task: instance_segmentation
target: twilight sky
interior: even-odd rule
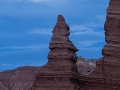
[[[104,30],[104,24],[106,16],[106,8],[108,7],[109,1],[110,0],[0,0],[0,71],[2,71],[8,69],[13,69],[20,66],[32,65],[33,66],[39,66],[44,65],[47,61],[47,56],[49,51],[48,47],[51,39],[52,34],[52,30],[56,23],[58,14],[60,14],[64,16],[67,24],[70,26],[70,32],[71,32],[70,36],[69,36],[71,40],[79,50],[77,53],[77,56],[82,56],[86,58],[94,58],[98,59],[98,58],[102,57],[101,50],[103,47],[105,43]]]

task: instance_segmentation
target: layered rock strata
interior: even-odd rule
[[[107,9],[107,14],[106,21],[104,26],[105,32],[105,40],[107,43],[102,50],[103,58],[99,59],[97,62],[97,67],[94,72],[89,75],[85,76],[81,76],[80,80],[83,84],[82,90],[120,90],[120,44],[119,46],[120,42],[120,31],[119,33],[120,27],[120,0],[110,0],[109,7]]]
[[[110,2],[109,6],[107,10],[107,19],[105,23],[105,39],[107,43],[104,47],[103,49],[103,53],[102,51],[104,58],[103,67],[104,71],[105,83],[106,90],[114,90],[112,89],[116,90],[120,90],[120,0],[110,0]]]
[[[50,51],[48,55],[48,59],[49,59],[48,63],[41,68],[40,72],[37,73],[36,78],[32,87],[30,90],[78,90],[80,89],[79,85],[79,81],[77,68],[76,66],[77,58],[75,52],[78,50],[69,39],[68,37],[70,33],[69,30],[70,29],[68,25],[67,25],[63,16],[59,15],[58,16],[57,22],[52,32],[53,34],[50,44],[49,49],[50,47]]]

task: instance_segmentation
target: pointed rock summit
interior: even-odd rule
[[[49,52],[48,58],[49,60],[53,58],[56,59],[54,58],[64,59],[73,58],[71,59],[76,60],[76,56],[73,52],[73,54],[70,54],[71,51],[75,52],[78,51],[78,50],[69,39],[68,37],[70,33],[69,30],[70,29],[68,25],[66,23],[63,16],[59,15],[58,16],[58,20],[52,32],[53,34],[50,44],[49,48],[51,49],[50,54]]]
[[[61,21],[65,22],[65,20],[63,16],[62,15],[58,15],[58,17],[57,22],[61,22]]]
[[[79,85],[78,72],[76,64],[77,60],[77,58],[75,52],[78,50],[69,39],[68,37],[70,33],[69,30],[70,29],[68,25],[67,25],[63,16],[62,15],[58,15],[57,23],[56,24],[52,32],[53,34],[52,38],[51,39],[50,46],[49,44],[50,51],[48,55],[48,59],[49,59],[47,64],[42,67],[41,68],[40,73],[39,71],[36,75],[36,80],[35,80],[33,85],[31,89],[29,90],[78,90],[80,89]]]
[[[57,23],[56,24],[52,32],[53,32],[54,35],[57,35],[55,34],[63,36],[66,35],[68,36],[70,34],[69,29],[70,29],[68,25],[67,25],[63,16],[62,15],[58,15]]]

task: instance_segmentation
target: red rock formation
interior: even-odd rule
[[[30,90],[120,90],[120,59],[119,61],[120,55],[120,48],[119,43],[120,45],[120,38],[119,40],[120,34],[119,32],[120,28],[120,1],[118,0],[110,0],[109,6],[107,10],[107,15],[105,24],[104,29],[105,27],[105,39],[107,43],[102,50],[103,57],[98,60],[96,69],[91,73],[88,75],[77,75],[78,72],[77,72],[75,64],[76,60],[75,51],[77,51],[77,50],[69,40],[67,36],[69,35],[69,28],[67,24],[64,21],[63,17],[61,16],[58,17],[58,21],[53,31],[53,36],[49,47],[51,50],[48,56],[49,60],[50,61],[46,64],[48,65],[43,66],[42,72],[37,74],[36,77],[36,79],[32,89]],[[58,32],[59,29],[59,34]]]
[[[99,61],[97,63],[97,67],[94,72],[89,75],[85,76],[81,76],[80,78],[80,82],[84,84],[84,86],[80,89],[85,90],[120,90],[120,59],[119,61],[120,57],[120,45],[119,47],[120,41],[120,32],[119,34],[120,26],[120,0],[110,0],[109,6],[107,10],[107,15],[106,19],[107,19],[104,26],[105,32],[105,39],[107,43],[104,47],[102,51],[103,57],[104,58],[99,59]]]
[[[106,90],[108,89],[110,90],[109,88],[115,88],[113,89],[116,90],[120,90],[120,44],[119,46],[120,42],[120,32],[119,34],[120,28],[120,0],[110,0],[110,3],[108,8],[107,11],[108,15],[107,13],[107,19],[105,23],[105,39],[107,43],[104,47],[103,50],[104,61],[103,64],[105,79],[105,84]],[[114,90],[112,89],[110,89],[112,90]]]
[[[58,18],[57,22],[52,32],[53,34],[50,44],[49,49],[50,47],[50,53],[49,51],[48,58],[49,60],[47,64],[41,68],[40,72],[37,73],[35,82],[30,90],[79,90],[80,88],[79,86],[78,73],[76,65],[77,58],[75,53],[77,50],[77,49],[72,43],[69,39],[68,36],[70,34],[69,30],[69,26],[67,25],[63,16],[59,15]]]
[[[49,51],[48,58],[49,60],[47,64],[43,66],[40,70],[36,75],[36,78],[33,85],[32,86],[29,90],[120,90],[120,45],[119,47],[120,41],[120,32],[119,34],[120,26],[120,0],[110,0],[109,6],[107,10],[107,15],[105,24],[104,29],[105,27],[105,39],[107,43],[102,50],[103,57],[98,60],[96,69],[91,73],[88,75],[84,75],[78,74],[76,63],[76,56],[75,52],[78,50],[76,48],[69,39],[68,37],[70,33],[69,32],[69,27],[65,22],[64,18],[60,15],[58,16],[58,20],[53,30],[53,35],[50,44],[49,49],[50,47],[50,53]],[[3,89],[5,87],[0,87],[0,89]],[[11,89],[13,90],[17,90],[17,88],[15,89]],[[4,84],[2,83],[0,82],[0,84]],[[3,75],[0,76],[3,77]],[[2,78],[0,78],[0,79],[4,79]],[[16,74],[17,76],[17,71]]]

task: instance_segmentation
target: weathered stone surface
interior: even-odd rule
[[[120,45],[120,31],[119,33],[120,27],[120,0],[110,0],[109,6],[107,10],[107,14],[106,21],[104,26],[105,30],[105,39],[107,43],[106,44],[102,50],[103,57],[101,58],[96,62],[97,66],[94,71],[88,74],[84,75],[80,74],[78,76],[78,72],[76,64],[76,56],[75,52],[78,50],[76,48],[69,39],[68,37],[70,33],[69,31],[69,27],[65,22],[65,20],[63,16],[59,15],[58,18],[57,22],[53,30],[53,35],[50,44],[49,49],[50,47],[50,53],[49,51],[48,58],[49,60],[47,64],[41,67],[40,71],[36,74],[36,78],[32,86],[29,90],[120,90]],[[15,86],[14,89],[4,89],[5,87],[1,81],[0,83],[0,90],[18,90]],[[22,86],[18,82],[17,87]],[[0,76],[3,77],[4,77],[4,74],[1,74]],[[0,77],[1,80],[0,81],[5,78],[1,78]],[[23,90],[28,90],[26,89],[20,89]],[[4,79],[7,81],[8,81],[8,79]],[[13,85],[13,82],[12,84],[9,85]],[[1,86],[2,83],[3,86]],[[27,88],[26,84],[25,85]]]
[[[41,68],[39,67],[26,66],[24,67],[20,67],[16,69],[12,70],[8,70],[0,73],[0,90],[28,90],[32,85],[35,79],[35,76],[36,72]]]
[[[69,30],[69,26],[67,25],[63,16],[59,15],[58,14],[58,19],[56,24],[52,32],[53,32],[53,35],[50,44],[49,49],[50,47],[50,51],[48,55],[48,59],[49,59],[48,63],[41,68],[40,73],[39,71],[36,75],[36,79],[31,89],[29,90],[78,90],[80,89],[79,84],[78,73],[76,65],[77,59],[75,52],[77,51],[77,49],[72,43],[69,39],[68,36],[70,34]]]
[[[82,82],[84,86],[80,89],[85,90],[120,90],[120,45],[119,47],[120,43],[120,32],[119,34],[120,26],[120,0],[110,0],[109,7],[107,9],[107,15],[106,19],[107,19],[104,26],[105,32],[105,39],[107,43],[102,50],[103,58],[99,59],[97,63],[97,66],[93,73],[92,73],[89,75],[85,76],[81,76],[80,78],[81,84]]]
[[[110,90],[114,90],[113,89],[111,89],[109,88],[114,88],[114,89],[115,90],[120,90],[120,44],[119,46],[120,42],[120,32],[119,34],[120,30],[120,0],[110,0],[110,4],[107,11],[108,15],[107,13],[107,19],[105,23],[105,36],[107,44],[104,46],[103,51],[104,60],[103,65],[105,81],[105,86],[106,90],[108,89]]]
[[[101,58],[96,62],[97,66],[95,70],[91,73],[89,75],[85,75],[79,74],[79,76],[76,74],[78,73],[75,67],[77,67],[75,65],[76,59],[75,58],[76,56],[74,52],[78,50],[74,47],[74,46],[69,40],[67,36],[69,35],[69,29],[68,25],[63,21],[65,20],[61,18],[63,17],[58,18],[58,22],[55,27],[53,31],[53,36],[49,47],[51,50],[48,56],[49,60],[48,64],[45,66],[43,66],[43,68],[42,73],[38,73],[36,76],[36,80],[33,86],[33,89],[31,90],[48,90],[49,87],[49,90],[55,89],[53,90],[120,90],[120,59],[119,61],[120,55],[120,45],[119,47],[120,41],[120,32],[119,34],[120,26],[120,1],[118,0],[110,0],[109,6],[107,10],[107,14],[106,21],[104,26],[105,30],[105,40],[107,43],[102,50],[103,57]],[[71,78],[72,78],[74,77],[73,82],[71,85]],[[57,34],[57,30],[61,31],[60,32],[60,34]],[[61,69],[62,65],[64,67]],[[63,84],[59,84],[58,84],[58,82]],[[65,33],[64,31],[65,28]],[[67,73],[70,72],[69,74]],[[59,78],[62,77],[61,79]],[[74,75],[73,74],[74,71]]]

